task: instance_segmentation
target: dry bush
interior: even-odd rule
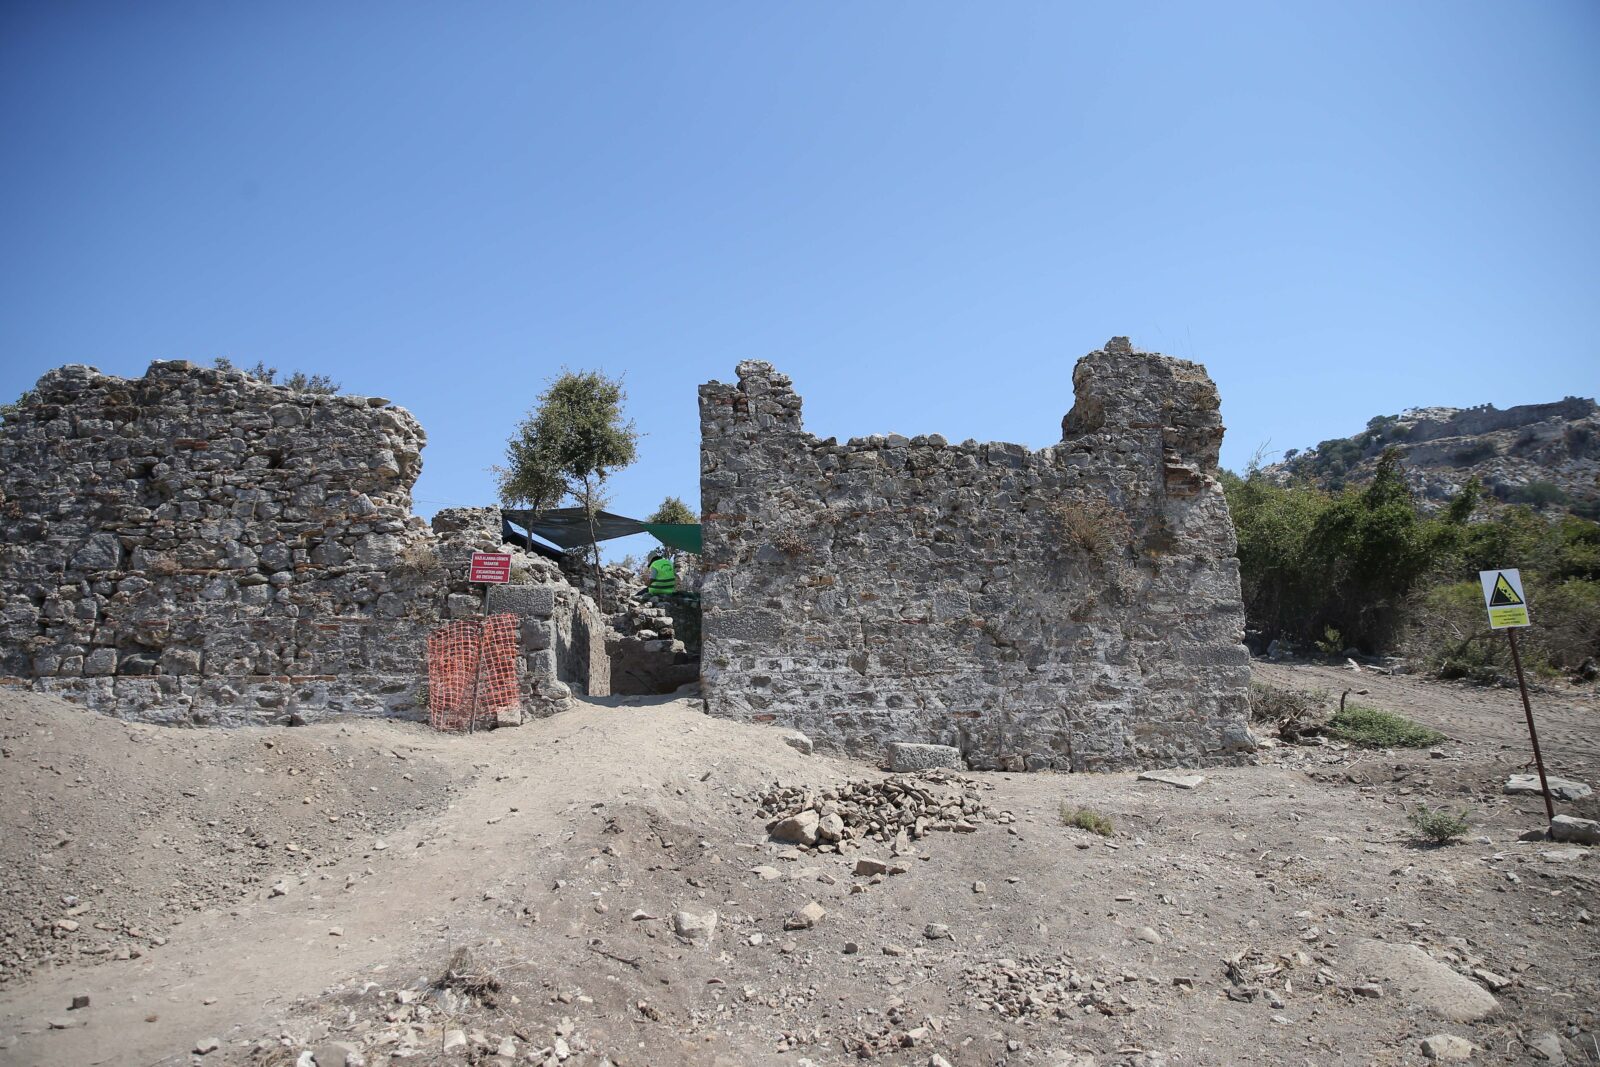
[[[1309,728],[1319,725],[1328,700],[1328,692],[1321,690],[1311,691],[1279,687],[1252,681],[1249,690],[1252,722],[1274,728],[1283,740],[1294,741]]]
[[[792,558],[808,554],[812,551],[812,546],[799,529],[791,525],[774,530],[769,539],[771,546],[778,551]]]
[[[398,552],[396,570],[407,572],[424,579],[442,576],[444,567],[433,544],[427,541],[417,540],[408,543]]]
[[[1131,526],[1125,514],[1104,499],[1058,501],[1049,506],[1048,517],[1049,523],[1060,547],[1096,557],[1109,557],[1122,550],[1131,539]]]
[[[442,990],[451,989],[473,999],[486,1008],[496,1008],[497,995],[501,988],[501,981],[494,973],[476,965],[469,950],[460,946],[453,953],[444,973],[435,983],[435,987]]]

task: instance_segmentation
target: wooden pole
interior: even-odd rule
[[[1554,818],[1553,803],[1543,763],[1519,652],[1516,636],[1516,627],[1507,628],[1508,638],[1519,685],[1521,697],[1547,814],[1547,824],[1553,824]]]

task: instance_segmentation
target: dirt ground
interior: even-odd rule
[[[975,774],[987,813],[973,833],[931,833],[898,859],[877,843],[841,853],[808,853],[767,840],[758,798],[775,783],[819,788],[884,775],[871,766],[792,750],[778,730],[711,720],[686,701],[635,697],[581,708],[518,728],[456,738],[404,723],[358,720],[298,728],[203,731],[127,725],[46,697],[0,692],[0,1064],[314,1064],[831,1065],[871,1058],[894,1065],[1425,1063],[1422,1040],[1443,1033],[1471,1041],[1475,1063],[1600,1062],[1600,851],[1518,839],[1544,820],[1539,798],[1502,796],[1501,783],[1529,762],[1517,694],[1319,667],[1262,664],[1257,677],[1283,686],[1367,690],[1361,699],[1437,727],[1452,739],[1432,751],[1362,751],[1335,745],[1268,748],[1258,766],[1209,771],[1192,791],[1122,775]],[[1592,687],[1539,694],[1536,707],[1551,771],[1600,786],[1600,704]],[[1408,835],[1406,813],[1419,803],[1466,808],[1474,825],[1462,844],[1424,849]],[[1116,825],[1109,839],[1062,825],[1061,805],[1098,810]],[[697,943],[675,935],[674,913],[717,914],[714,933]],[[906,871],[866,878],[851,872],[859,856],[894,861]],[[809,929],[786,929],[786,919],[812,901],[827,913]],[[1595,819],[1593,797],[1560,810]]]

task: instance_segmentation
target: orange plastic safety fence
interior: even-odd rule
[[[466,730],[478,725],[492,725],[503,710],[520,710],[520,692],[517,673],[519,647],[517,615],[501,614],[480,618],[453,620],[434,631],[428,638],[429,706],[431,724],[439,730]]]

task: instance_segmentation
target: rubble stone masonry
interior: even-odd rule
[[[310,394],[183,362],[156,362],[141,379],[119,379],[80,365],[51,371],[0,429],[0,673],[121,717],[158,721],[237,724],[348,712],[416,714],[425,672],[425,634],[443,618],[476,614],[481,598],[466,582],[466,561],[472,550],[501,550],[499,512],[493,508],[440,511],[432,527],[410,512],[410,490],[420,470],[424,433],[410,413],[379,398]],[[560,678],[606,693],[600,617],[546,559],[519,555],[513,569],[519,586],[499,589],[495,608],[523,614],[524,699],[534,715],[561,708],[570,690]]]
[[[937,434],[819,440],[802,429],[800,400],[788,378],[761,361],[741,363],[736,386],[713,382],[700,388],[704,541],[703,679],[711,714],[800,728],[824,747],[877,758],[891,740],[956,745],[972,767],[1101,769],[1230,762],[1255,747],[1247,726],[1248,667],[1234,532],[1215,472],[1223,432],[1216,389],[1201,365],[1135,350],[1121,337],[1078,362],[1073,377],[1076,399],[1059,444],[1037,452],[1016,444],[950,444]]]

